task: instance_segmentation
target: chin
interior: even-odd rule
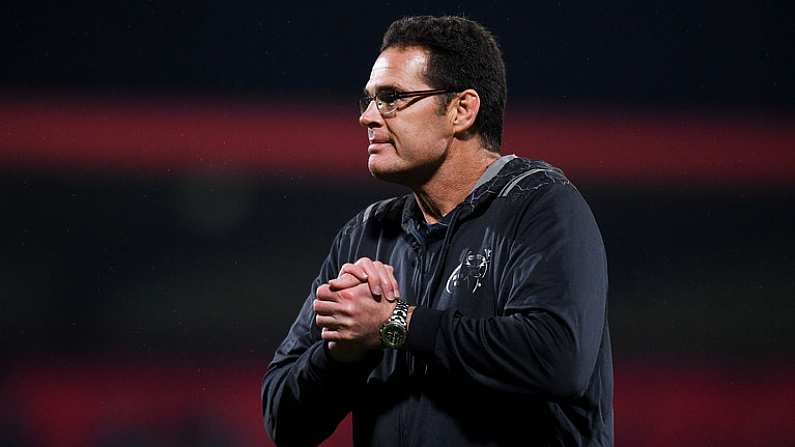
[[[405,178],[407,174],[405,169],[401,169],[398,163],[394,163],[394,160],[387,160],[386,157],[380,156],[371,156],[368,161],[368,168],[372,176],[377,179],[388,182],[397,183],[405,183]]]
[[[368,168],[372,176],[377,179],[387,181],[394,182],[396,178],[400,178],[400,170],[392,169],[379,163],[374,163],[370,162],[372,163],[368,163]]]
[[[380,155],[371,156],[368,160],[368,169],[373,177],[383,181],[399,184],[410,187],[424,184],[430,180],[436,173],[442,160],[434,160],[424,164],[415,164],[399,158],[387,157]]]

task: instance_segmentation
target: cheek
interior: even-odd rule
[[[451,135],[444,134],[446,123],[443,117],[431,112],[423,115],[412,116],[410,120],[388,122],[387,127],[392,136],[395,148],[402,159],[423,159],[433,155],[437,152],[444,151]]]
[[[429,122],[418,125],[406,125],[394,128],[395,142],[403,146],[422,147],[426,147],[430,144],[434,145],[439,141],[444,141],[445,139],[440,131],[440,127],[434,127],[433,123]]]

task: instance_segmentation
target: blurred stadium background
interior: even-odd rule
[[[591,203],[607,245],[611,284],[609,311],[616,357],[616,444],[638,446],[780,446],[795,440],[795,234],[795,9],[790,2],[637,2],[622,0],[608,4],[580,2],[363,2],[307,4],[292,2],[17,2],[0,7],[0,31],[3,53],[0,75],[0,182],[2,189],[0,280],[0,444],[16,446],[270,446],[261,424],[259,386],[264,368],[295,315],[338,227],[363,206],[403,190],[371,180],[366,171],[366,134],[356,125],[356,102],[387,24],[404,14],[464,14],[494,30],[504,50],[510,84],[504,152],[548,160],[564,169]],[[348,445],[351,431],[346,421],[326,446]]]

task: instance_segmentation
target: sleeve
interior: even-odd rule
[[[495,270],[495,288],[503,313],[489,318],[472,318],[453,309],[441,311],[417,307],[413,313],[408,339],[408,349],[431,364],[451,374],[463,374],[473,381],[497,391],[542,397],[549,400],[563,401],[581,396],[586,391],[594,371],[606,322],[607,270],[603,242],[592,213],[573,185],[556,183],[537,191],[543,193],[525,207],[506,257]]]
[[[285,339],[278,348],[263,378],[261,393],[265,428],[272,440],[279,446],[316,446],[333,433],[337,426],[351,409],[357,389],[365,380],[379,359],[369,358],[362,363],[348,364],[338,362],[330,357],[315,322],[315,314],[312,307],[317,287],[335,277],[340,267],[338,260],[340,234],[337,235],[331,250],[314,282],[298,316],[292,325]]]

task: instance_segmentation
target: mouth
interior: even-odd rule
[[[379,150],[388,145],[392,145],[392,141],[388,138],[381,136],[376,136],[374,131],[372,129],[368,129],[368,141],[369,139],[368,153],[371,154],[378,152]]]
[[[386,141],[384,142],[380,142],[374,141],[369,144],[368,149],[368,154],[371,155],[377,154],[383,149],[387,146],[392,146],[391,142]]]

